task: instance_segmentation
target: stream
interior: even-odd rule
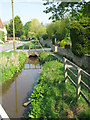
[[[30,57],[32,58],[27,58],[26,62],[25,62],[24,66],[21,71],[21,72],[15,74],[15,76],[10,80],[6,82],[2,85],[2,105],[6,112],[10,118],[19,118],[28,117],[28,110],[30,106],[26,107],[23,107],[23,103],[28,101],[28,97],[29,99],[30,97],[35,85],[37,84],[37,81],[39,77],[39,75],[41,71],[41,67],[39,61],[39,59],[34,57]]]

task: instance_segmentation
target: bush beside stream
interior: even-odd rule
[[[54,56],[47,52],[42,52],[39,57],[40,61],[42,61],[43,65],[42,71],[40,74],[38,82],[37,80],[37,84],[34,88],[34,90],[30,99],[29,97],[29,100],[33,99],[32,100],[32,106],[30,107],[29,116],[31,118],[38,118],[47,119],[49,118],[54,119],[59,118],[57,119],[64,118],[86,118],[90,117],[89,112],[88,114],[89,109],[87,104],[83,98],[81,96],[78,102],[76,105],[76,90],[72,84],[71,84],[69,80],[68,81],[67,83],[64,83],[64,65],[59,61]]]
[[[15,73],[21,70],[22,67],[26,59],[26,54],[25,54],[22,52],[10,51],[12,52],[1,52],[0,55],[1,59],[0,64],[1,67],[2,77],[1,81],[4,82],[12,78]]]

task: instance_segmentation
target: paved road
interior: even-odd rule
[[[13,50],[13,44],[9,44],[3,45],[1,43],[0,48],[0,52],[4,51],[8,51],[6,52]],[[28,43],[26,42],[19,42],[21,43],[16,43],[15,46],[16,48],[21,45]]]

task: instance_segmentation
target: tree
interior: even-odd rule
[[[85,54],[90,54],[90,48],[89,50],[90,42],[90,37],[89,32],[90,34],[89,30],[90,32],[90,18],[83,17],[82,19],[79,19],[79,21],[72,21],[70,24],[70,33],[72,44],[72,51],[75,55],[80,56],[84,55]]]
[[[28,38],[30,39],[35,38],[35,33],[30,31],[28,33]]]
[[[32,19],[32,20],[29,27],[28,36],[29,37],[31,33],[34,33],[34,37],[36,37],[39,29],[40,27],[40,22],[36,19]],[[31,36],[32,36],[32,35],[31,34]]]
[[[46,27],[45,27],[41,24],[37,32],[37,36],[39,40],[40,38],[40,36],[46,33]]]
[[[55,39],[56,38],[61,41],[62,40],[69,35],[67,35],[68,30],[68,26],[69,22],[67,18],[66,19],[58,20],[48,25],[47,24],[47,29],[46,30],[49,37],[49,38],[53,39],[51,38]]]
[[[27,39],[28,37],[28,33],[31,21],[29,21],[24,25],[25,35]]]
[[[43,11],[46,13],[47,13],[51,12],[52,14],[53,15],[48,18],[54,20],[52,21],[58,20],[62,18],[64,18],[64,17],[67,12],[71,12],[70,13],[72,17],[76,15],[79,15],[77,16],[81,17],[79,13],[78,14],[78,10],[84,7],[85,9],[85,5],[87,9],[86,3],[87,4],[85,1],[86,0],[79,0],[79,2],[70,2],[70,0],[69,1],[68,3],[68,0],[65,2],[60,2],[64,0],[62,0],[60,1],[50,2],[48,1],[42,5],[47,5],[46,10]],[[85,10],[84,11],[86,14]]]
[[[40,26],[40,22],[36,19],[32,19],[29,30],[35,33],[37,33],[37,29],[38,30]]]
[[[51,36],[55,35],[56,32],[55,23],[50,23],[52,24],[47,25],[47,29],[46,30],[49,38],[51,38]]]
[[[17,16],[14,18],[15,26],[15,36],[18,37],[19,37],[24,34],[24,28],[22,22],[23,21],[21,21],[19,16]],[[13,37],[13,21],[12,18],[9,24],[7,29],[8,35],[9,37]]]

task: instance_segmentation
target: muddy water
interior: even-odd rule
[[[34,58],[32,57],[27,59],[25,64],[24,67],[21,72],[15,75],[13,79],[9,81],[4,84],[3,83],[2,92],[2,103],[3,107],[10,118],[21,118],[25,116],[27,117],[28,115],[28,111],[27,113],[29,106],[26,108],[22,106],[24,102],[27,102],[29,97],[30,97],[34,87],[37,83],[37,80],[41,71],[41,69],[38,58]]]

